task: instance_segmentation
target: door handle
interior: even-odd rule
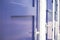
[[[35,7],[35,0],[32,0],[32,6]]]

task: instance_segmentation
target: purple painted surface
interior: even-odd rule
[[[28,40],[30,37],[30,40],[32,40],[32,17],[25,17],[21,18],[23,17],[19,17],[17,18],[13,18],[10,20],[8,20],[4,22],[3,23],[2,28],[3,26],[3,36],[4,40],[19,40],[17,39],[22,40],[20,39],[24,40]]]
[[[52,12],[53,8],[53,4],[52,1],[54,0],[47,0],[47,11],[48,9],[46,16],[47,14],[47,19],[46,19],[48,24],[46,37],[46,40],[52,40],[52,25],[51,25],[53,20],[52,16],[53,18],[53,12],[52,14],[53,10]]]
[[[0,14],[1,16],[0,17],[1,21],[0,19],[1,24],[0,22],[1,32],[1,33],[0,36],[1,34],[0,40],[32,40],[32,26],[33,28],[32,23],[32,19],[33,21],[32,16],[35,16],[36,12],[35,7],[32,7],[32,0],[1,0],[1,8],[0,6],[1,10]],[[13,16],[13,17],[12,18],[12,16]],[[16,18],[16,16],[17,16],[17,17]],[[28,17],[25,17],[26,16]]]
[[[47,0],[47,7],[46,18],[46,22],[49,22],[53,20],[53,17],[52,19],[53,16],[53,12],[52,14],[53,10],[52,12],[53,8],[53,5],[52,0]]]
[[[52,0],[47,0],[48,4],[47,7],[48,5],[48,9],[53,10],[53,5]]]

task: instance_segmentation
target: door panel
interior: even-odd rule
[[[2,34],[3,32],[2,36],[3,34],[3,40],[32,40],[33,36],[31,35],[33,34],[32,29],[33,28],[32,24],[33,26],[32,21],[33,21],[33,17],[28,17],[30,16],[24,17],[26,16],[22,17],[24,16],[12,16],[10,20],[5,19],[7,20],[5,21],[3,21],[2,27],[3,27],[2,31],[3,29]]]
[[[36,7],[33,6],[33,2],[32,2],[33,0],[1,0],[1,7],[0,8],[1,8],[1,13],[0,14],[2,15],[0,17],[1,20],[0,21],[1,23],[0,23],[0,27],[1,27],[1,33],[0,33],[1,34],[0,40],[34,40],[33,36],[34,37],[34,23],[37,20],[33,18],[33,16],[36,17]],[[36,4],[35,5],[36,6]],[[33,22],[34,21],[34,22]]]
[[[3,7],[2,5],[2,9],[4,13],[8,13],[13,16],[14,14],[14,16],[19,15],[36,15],[36,7],[37,6],[33,7],[33,3],[36,1],[33,2],[33,0],[3,0],[2,3]],[[36,5],[36,4],[35,3],[35,5]]]

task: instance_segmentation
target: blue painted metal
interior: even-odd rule
[[[46,23],[48,23],[48,10],[46,10]]]
[[[38,0],[36,0],[36,5],[37,3],[36,10],[36,27],[39,32],[38,22],[38,18],[39,18],[38,14],[39,16],[38,9],[39,11],[38,6],[39,5]]]
[[[33,24],[37,21],[38,24],[38,19],[35,18],[38,18],[38,11],[37,13],[38,9],[37,10],[38,6],[38,1],[37,0],[5,0],[1,0],[1,7],[0,8],[1,8],[0,12],[1,10],[0,15],[1,15],[0,18],[1,19],[0,22],[1,20],[0,27],[2,28],[1,31],[2,29],[1,34],[2,34],[1,37],[2,37],[1,40],[35,40],[34,37],[35,39],[34,34],[35,36],[34,32],[35,28],[34,30],[35,25],[34,27],[35,24]],[[33,1],[33,5],[32,2],[32,1]],[[37,23],[36,25],[38,25]]]
[[[32,0],[32,6],[35,7],[35,0]]]
[[[46,0],[46,4],[47,4],[47,6],[46,6],[46,24],[48,24],[48,0]],[[47,38],[48,37],[46,32],[46,40],[49,39]],[[48,29],[46,28],[46,29]],[[47,30],[47,31],[49,31]]]
[[[47,1],[46,5],[47,3],[46,12],[46,23],[48,26],[48,22],[52,21],[52,17],[53,17],[51,13],[49,13],[49,10],[53,10],[53,5],[52,4],[53,0],[45,0]],[[48,38],[48,32],[46,34],[46,40],[50,40]],[[47,31],[48,31],[48,27],[47,26]]]
[[[34,21],[34,15],[33,17],[32,20],[33,18],[32,25],[33,25],[32,30],[32,40],[35,40],[34,34],[35,36],[34,32],[35,28],[34,30],[34,25],[35,21],[34,23],[35,19]]]

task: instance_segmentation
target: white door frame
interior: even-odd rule
[[[46,26],[45,28],[46,24],[46,0],[40,0],[40,40],[46,40]]]

